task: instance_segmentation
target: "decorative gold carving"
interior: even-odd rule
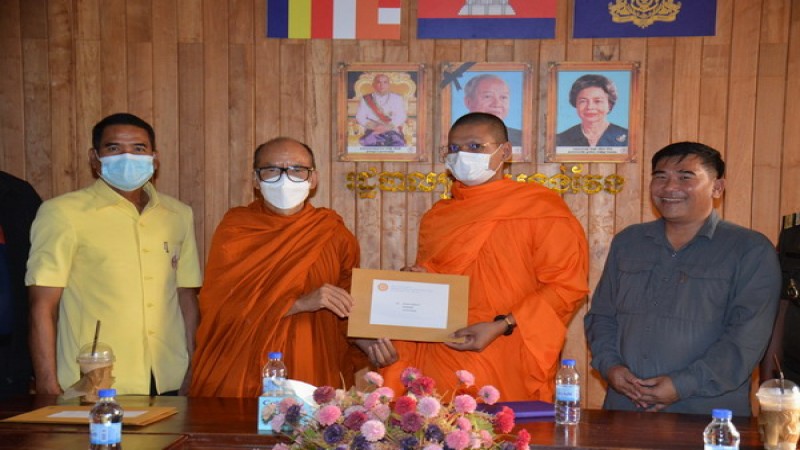
[[[440,173],[431,172],[427,173],[415,172],[410,173],[396,172],[378,172],[376,168],[371,168],[366,171],[356,172],[351,172],[346,175],[346,188],[355,191],[360,199],[368,199],[375,198],[378,191],[393,192],[432,192],[441,187],[440,198],[445,199],[450,198],[451,179],[446,172]],[[583,174],[583,166],[579,164],[569,167],[562,165],[559,174],[549,175],[539,173],[529,174],[506,175],[506,178],[525,183],[537,183],[560,193],[585,193],[591,195],[606,192],[615,195],[622,191],[625,183],[624,177],[614,174],[605,176],[590,174]]]
[[[611,14],[613,22],[618,23],[632,22],[637,26],[643,29],[651,25],[657,21],[674,22],[681,9],[681,2],[676,3],[672,0],[616,0],[616,3],[609,3],[609,13]]]

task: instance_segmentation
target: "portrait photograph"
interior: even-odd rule
[[[638,99],[638,64],[627,62],[553,63],[549,72],[546,158],[547,162],[632,162],[635,154],[634,142],[639,126]]]
[[[345,161],[422,161],[427,158],[417,144],[424,141],[425,110],[424,103],[424,68],[417,64],[341,64],[340,69],[337,107],[338,117],[339,159]]]
[[[507,128],[509,140],[512,145],[512,162],[530,161],[532,142],[531,122],[532,114],[532,91],[530,71],[530,65],[521,63],[487,63],[455,62],[443,64],[440,87],[442,109],[440,145],[447,145],[447,134],[451,126],[459,117],[472,112],[482,112],[492,114],[502,119]]]

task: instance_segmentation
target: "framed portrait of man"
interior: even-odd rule
[[[547,139],[545,153],[547,162],[613,162],[618,163],[634,161],[640,121],[639,106],[639,64],[634,62],[603,62],[581,63],[562,62],[551,64],[549,70],[548,90]]]
[[[451,126],[459,117],[472,112],[482,112],[492,114],[503,120],[507,128],[512,148],[512,162],[531,161],[533,139],[531,126],[533,113],[531,65],[522,63],[495,63],[450,62],[443,63],[440,87],[442,108],[440,145],[446,145],[448,132]]]
[[[337,100],[337,117],[339,152],[339,159],[343,161],[423,161],[427,158],[420,144],[425,143],[425,73],[424,66],[417,64],[392,64],[342,63],[339,69],[339,88]]]

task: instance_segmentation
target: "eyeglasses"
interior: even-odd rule
[[[458,153],[456,152],[462,151],[470,153],[481,153],[485,147],[492,145],[501,145],[505,143],[488,142],[486,143],[480,143],[454,144],[448,144],[440,147],[441,152],[447,154]]]
[[[309,179],[310,175],[315,169],[301,166],[289,166],[285,168],[270,166],[255,169],[255,172],[260,181],[271,183],[277,182],[283,173],[286,173],[288,179],[293,182],[303,182]]]

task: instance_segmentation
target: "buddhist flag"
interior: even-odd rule
[[[652,0],[645,2],[638,0],[575,0],[573,38],[643,37],[711,36],[715,35],[716,15],[716,0]]]
[[[487,39],[552,39],[555,35],[556,0],[418,0],[418,38]]]
[[[400,39],[401,0],[267,0],[267,37],[307,39],[317,38],[324,39]]]

